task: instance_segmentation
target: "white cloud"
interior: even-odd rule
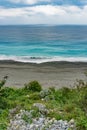
[[[13,17],[25,15],[27,13],[23,10],[25,9],[17,8],[16,9],[12,8],[8,9],[4,8],[0,8],[0,17],[4,17],[2,18],[9,17]]]
[[[53,15],[62,15],[66,13],[65,10],[64,10],[59,6],[45,5],[41,6],[43,5],[39,6],[37,6],[31,7],[31,10],[36,14],[43,14],[48,16]]]
[[[16,4],[20,3],[23,4],[21,3],[25,4],[29,4],[30,5],[35,4],[41,2],[50,2],[52,0],[9,0],[7,1],[14,3],[18,3]]]
[[[86,8],[85,6],[83,10],[76,6],[59,6],[45,5],[40,5],[38,6],[29,7],[15,8],[5,8],[1,7],[0,10],[0,16],[4,17],[7,16],[12,16],[12,17],[16,16],[27,15],[31,15],[40,14],[49,16],[52,15],[65,15],[71,13],[76,14],[77,13],[81,13]]]
[[[84,8],[80,8],[77,6],[59,6],[55,5],[57,6],[49,5],[39,5],[41,6],[37,5],[39,6],[28,7],[12,8],[6,8],[0,7],[0,24],[9,24],[7,23],[12,24],[87,24],[87,6],[82,7]],[[1,20],[2,19],[4,20]]]

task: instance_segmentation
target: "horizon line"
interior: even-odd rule
[[[87,26],[87,24],[0,24],[0,26]]]

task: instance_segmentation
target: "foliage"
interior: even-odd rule
[[[0,126],[0,130],[6,130],[7,129],[7,125],[3,123],[1,123]]]
[[[75,86],[75,87],[71,89],[66,87],[67,88],[62,88],[58,90],[54,89],[56,88],[51,88],[42,90],[42,88],[40,84],[36,81],[32,81],[23,88],[19,89],[15,89],[6,87],[3,87],[0,92],[0,130],[6,130],[9,120],[9,110],[12,109],[17,108],[15,107],[19,106],[19,109],[32,110],[33,108],[32,115],[34,117],[38,117],[39,115],[38,109],[32,107],[33,104],[38,102],[41,103],[45,104],[49,112],[47,116],[48,116],[51,118],[56,118],[57,120],[59,119],[66,120],[70,121],[70,119],[74,119],[76,123],[77,127],[77,130],[87,130],[87,92],[87,83],[83,83],[83,81],[78,82],[77,85],[78,87]],[[32,120],[30,119],[25,115],[24,114],[23,119],[27,122],[32,122]]]
[[[9,76],[4,76],[2,80],[0,82],[0,89],[4,86],[8,77]]]
[[[77,122],[77,130],[87,130],[87,117],[83,116],[83,118],[81,115],[81,119]]]
[[[30,124],[32,123],[32,119],[30,117],[29,119],[29,115],[28,117],[25,113],[25,115],[23,115],[22,119],[26,122]]]
[[[29,99],[34,100],[40,100],[40,96],[39,93],[32,93],[31,95],[30,93]]]
[[[56,87],[49,87],[49,90],[54,93],[56,91],[55,88]]]
[[[6,108],[8,105],[5,98],[0,97],[0,109],[6,109]]]
[[[14,89],[12,88],[6,87],[4,88],[0,91],[2,96],[4,97],[8,97],[10,94],[14,92]]]
[[[45,89],[40,92],[40,96],[41,98],[45,98],[45,97],[50,95],[51,93],[50,89]]]
[[[75,87],[79,90],[81,89],[79,88],[87,87],[87,82],[85,82],[82,80],[77,80],[76,85],[75,83]]]
[[[25,85],[25,89],[35,92],[40,92],[42,90],[41,85],[37,82],[39,81],[31,81],[30,83],[26,84]]]
[[[32,113],[32,118],[38,118],[40,116],[39,109],[35,107],[31,108],[33,109],[31,115]]]

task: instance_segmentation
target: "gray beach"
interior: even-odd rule
[[[37,64],[28,63],[24,63],[9,61],[0,61],[0,79],[4,78],[3,77],[3,76],[8,75],[8,77],[9,77],[7,81],[6,86],[13,87],[17,87],[19,88],[24,86],[24,84],[29,82],[35,80],[39,81],[43,88],[52,87],[60,88],[61,87],[73,87],[73,86],[76,81],[77,78],[78,80],[83,79],[85,82],[87,79],[87,78],[85,74],[87,71],[87,63],[77,62],[52,62]]]

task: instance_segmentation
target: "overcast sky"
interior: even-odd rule
[[[64,24],[83,24],[83,25],[87,24],[87,0],[0,0],[0,25],[7,24],[7,25],[10,24],[59,24],[57,25]]]

